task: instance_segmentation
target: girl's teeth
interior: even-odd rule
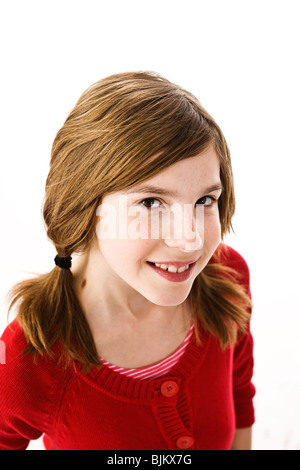
[[[178,269],[178,273],[184,272],[184,271],[188,269],[189,265],[185,266],[183,266],[179,268]]]
[[[183,266],[177,269],[175,266],[171,265],[161,264],[155,263],[155,266],[170,272],[175,273],[181,273],[188,269],[189,267],[189,265]]]
[[[177,273],[177,268],[175,266],[171,265],[168,267],[168,271],[173,273]]]
[[[168,270],[168,266],[164,264],[161,264],[160,267],[161,269]]]

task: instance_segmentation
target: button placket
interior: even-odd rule
[[[166,380],[161,386],[161,392],[163,396],[168,397],[172,397],[176,396],[179,390],[179,386],[178,385],[175,381],[170,380]]]
[[[187,435],[185,436],[181,436],[181,437],[177,439],[176,444],[178,448],[178,449],[182,449],[182,450],[191,448],[192,447],[194,443],[194,438],[191,436]]]
[[[186,420],[187,416],[187,399],[184,388],[181,388],[181,379],[173,377],[168,377],[160,383],[160,399],[159,396],[153,405],[155,409],[155,414],[159,428],[163,436],[167,443],[168,449],[191,449],[194,445],[194,439],[191,433]]]

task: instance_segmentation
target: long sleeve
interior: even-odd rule
[[[59,385],[63,383],[61,372],[54,372],[50,361],[43,358],[36,361],[32,355],[23,354],[27,344],[19,323],[15,320],[7,327],[0,339],[6,347],[6,363],[0,365],[0,450],[23,450],[27,448],[29,441],[39,438],[42,434],[50,429],[58,397]]]
[[[250,329],[248,334],[243,335],[240,339],[235,349],[234,356],[233,381],[234,405],[235,405],[236,423],[236,428],[250,427],[254,422],[254,413],[253,398],[255,394],[255,388],[252,382],[253,368],[254,363],[253,356],[253,341]]]
[[[253,400],[256,391],[252,381],[253,371],[254,367],[253,348],[253,338],[251,332],[250,325],[249,323],[247,333],[242,335],[235,347],[234,353],[233,376],[233,387],[236,421],[236,427],[239,428],[250,427],[254,422],[255,418]],[[244,259],[238,253],[234,252],[234,256],[237,258],[236,265],[236,269],[243,274],[244,280],[244,284],[247,290],[249,296],[251,299],[250,275],[248,266]]]
[[[253,398],[255,394],[255,388],[252,382],[254,364],[253,353],[253,338],[251,332],[250,325],[248,325],[248,331],[240,337],[237,343],[234,347],[233,362],[233,391],[236,421],[236,427],[238,428],[251,426],[254,422],[254,415]],[[242,284],[251,299],[250,276],[249,269],[247,263],[241,255],[231,247],[227,245],[220,244],[219,255],[224,264],[234,269],[238,274],[238,282]]]
[[[36,439],[41,435],[41,431],[35,428],[31,423],[32,419],[28,419],[32,414],[31,406],[36,402],[38,391],[31,386],[31,373],[26,367],[26,358],[23,362],[18,360],[19,354],[15,352],[19,349],[19,344],[10,340],[12,333],[8,327],[2,337],[3,344],[7,345],[6,358],[6,363],[0,365],[0,442],[0,450],[22,450],[26,449],[31,439]]]

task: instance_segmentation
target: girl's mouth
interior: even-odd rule
[[[192,262],[192,263],[181,266],[175,266],[175,264],[153,263],[154,262],[147,261],[147,264],[158,274],[171,282],[182,282],[188,279],[193,271],[195,266],[196,262]]]

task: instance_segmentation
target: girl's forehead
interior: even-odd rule
[[[212,182],[209,184],[215,184],[219,181],[220,169],[219,158],[214,148],[210,147],[208,150],[196,156],[181,160],[164,169],[152,177],[128,189],[126,192],[131,193],[137,190],[146,192],[152,185],[158,185],[162,187],[170,186],[173,183],[185,184],[189,185],[194,183],[198,185],[207,184],[208,180]]]
[[[215,191],[222,190],[222,184],[220,178],[220,170],[219,159],[213,147],[211,150],[194,157],[182,160],[163,170],[154,176],[127,189],[107,194],[104,196],[106,200],[125,195],[130,198],[134,198],[138,196],[142,197],[147,194],[164,197],[168,197],[176,199],[184,198],[188,194],[200,197],[199,193],[209,193]]]

